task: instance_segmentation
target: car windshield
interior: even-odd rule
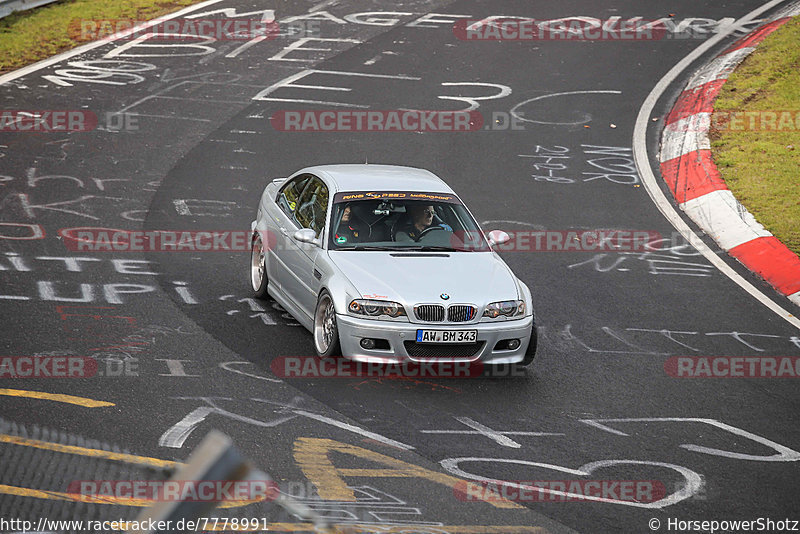
[[[454,194],[407,192],[369,192],[365,193],[340,193],[336,195],[331,216],[332,229],[330,233],[330,250],[389,250],[450,251],[469,252],[490,250],[477,224]]]

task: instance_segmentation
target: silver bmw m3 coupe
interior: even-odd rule
[[[313,334],[314,346],[319,357],[341,356],[363,362],[432,361],[480,361],[486,364],[530,364],[535,356],[537,337],[530,291],[492,248],[509,240],[508,234],[498,230],[485,235],[463,202],[444,181],[429,171],[408,167],[366,164],[362,165],[327,165],[305,168],[288,177],[269,182],[260,199],[256,218],[252,223],[251,286],[258,298],[272,297]]]

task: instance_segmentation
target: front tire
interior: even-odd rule
[[[521,367],[525,367],[531,364],[535,357],[538,341],[538,335],[536,326],[535,321],[532,326],[530,341],[523,360],[516,364],[516,365]]]
[[[340,347],[337,322],[335,310],[332,298],[327,290],[323,290],[320,294],[316,308],[314,318],[313,334],[315,350],[320,358],[329,358],[340,355]]]
[[[266,299],[268,295],[267,291],[268,281],[265,260],[265,255],[262,241],[259,232],[255,232],[252,239],[250,269],[250,278],[251,286],[256,298],[262,299]]]

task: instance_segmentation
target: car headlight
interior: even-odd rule
[[[405,308],[399,303],[391,301],[374,300],[366,299],[356,299],[350,302],[348,308],[350,312],[359,315],[363,315],[369,317],[376,317],[387,316],[391,318],[406,316]]]
[[[488,304],[484,310],[483,317],[493,318],[497,318],[501,316],[510,317],[514,317],[523,316],[525,313],[525,303],[521,300],[511,300],[507,301],[501,301]]]

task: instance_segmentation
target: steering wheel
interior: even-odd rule
[[[427,228],[421,232],[420,232],[419,236],[417,240],[418,241],[424,236],[429,233],[435,230],[445,230],[445,228],[441,226],[437,225],[438,226],[432,226]]]

